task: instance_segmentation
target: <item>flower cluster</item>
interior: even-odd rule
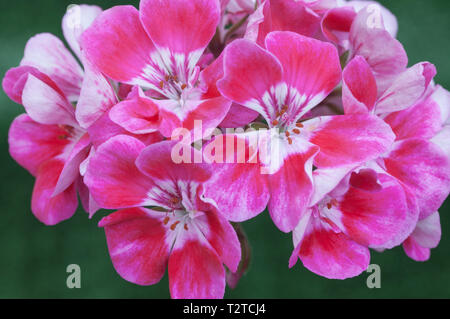
[[[26,109],[12,124],[9,133],[10,155],[36,178],[31,203],[32,212],[43,224],[54,225],[71,217],[78,207],[78,197],[91,218],[100,208],[116,210],[98,223],[105,230],[109,252],[116,271],[126,280],[143,286],[158,283],[168,267],[170,291],[173,298],[223,298],[226,284],[234,287],[249,263],[249,245],[239,224],[267,210],[279,231],[292,234],[294,246],[288,265],[292,268],[299,259],[306,268],[326,278],[341,279],[357,276],[369,266],[370,248],[380,251],[402,245],[407,256],[420,262],[430,258],[430,249],[438,245],[441,233],[438,210],[450,192],[450,93],[432,81],[437,69],[427,61],[409,67],[404,47],[396,40],[397,20],[387,9],[372,1],[314,0],[141,0],[139,10],[132,6],[116,6],[103,12],[98,6],[72,6],[63,19],[63,33],[74,55],[52,34],[39,34],[29,40],[20,66],[7,71],[2,86],[9,97]]]

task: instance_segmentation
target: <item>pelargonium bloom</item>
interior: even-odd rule
[[[225,290],[225,273],[224,264],[233,272],[237,271],[241,254],[240,242],[232,226],[220,213],[211,201],[204,196],[203,184],[209,179],[212,173],[209,167],[202,164],[176,164],[172,158],[173,142],[168,141],[157,143],[147,147],[140,141],[130,136],[119,135],[109,140],[98,148],[94,156],[90,159],[85,180],[95,199],[101,207],[120,210],[100,220],[99,226],[105,228],[109,251],[114,267],[124,279],[140,285],[151,285],[159,282],[168,266],[170,291],[173,298],[222,298]],[[192,149],[192,156],[198,151]]]
[[[223,95],[233,101],[258,112],[264,117],[269,127],[268,131],[261,133],[269,146],[270,154],[267,159],[255,164],[242,165],[238,164],[218,164],[220,173],[215,175],[217,179],[213,185],[207,188],[207,194],[217,202],[221,210],[231,221],[242,221],[250,218],[262,212],[267,204],[272,218],[279,229],[285,232],[292,231],[298,223],[303,212],[307,208],[313,192],[312,177],[312,165],[321,168],[330,168],[361,163],[377,157],[389,148],[393,140],[392,130],[382,121],[372,115],[319,117],[305,122],[299,122],[303,115],[324,99],[339,83],[341,76],[339,61],[336,49],[330,44],[285,31],[270,33],[266,39],[266,50],[247,40],[237,40],[227,47],[224,59],[225,77],[218,82],[218,87]],[[245,190],[247,201],[240,201],[240,194]],[[261,167],[266,168],[266,175],[260,172]],[[240,190],[234,194],[229,192],[230,189]],[[256,190],[254,184],[260,185]]]
[[[153,0],[141,0],[139,12],[133,6],[117,6],[103,12],[82,36],[82,47],[88,59],[103,73],[112,79],[125,84],[143,86],[154,99],[152,103],[158,106],[161,116],[160,130],[164,136],[170,137],[174,129],[181,127],[193,129],[194,120],[201,120],[204,128],[214,128],[220,123],[229,110],[230,102],[219,95],[208,95],[208,85],[202,76],[201,59],[206,48],[213,37],[220,18],[220,5],[218,0],[175,0],[168,2]],[[121,107],[127,110],[122,118],[117,116],[113,119],[117,124],[126,126],[130,116],[142,122],[146,122],[146,114],[142,112],[142,105],[138,103],[130,103]]]

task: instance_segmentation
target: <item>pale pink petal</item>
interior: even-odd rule
[[[83,76],[83,71],[76,60],[69,51],[59,39],[51,34],[43,33],[35,36],[29,40],[26,46],[24,56],[21,62],[21,66],[29,66],[34,67],[50,77],[61,89],[70,101],[77,101],[80,92]]]
[[[72,126],[78,126],[75,117],[75,110],[66,97],[43,81],[31,74],[28,74],[28,78],[23,89],[22,100],[24,106],[29,116],[34,120],[42,124],[64,124]]]
[[[39,168],[33,190],[31,207],[33,213],[39,221],[47,225],[55,225],[72,217],[76,210],[78,205],[78,201],[75,184],[73,184],[63,192],[56,196],[53,197],[54,189],[64,165],[63,161],[56,159],[52,159],[42,164]]]
[[[120,135],[110,139],[99,147],[90,160],[84,180],[95,200],[102,208],[114,209],[141,206],[145,206],[147,198],[147,194],[153,185],[151,181],[137,169],[135,162],[139,154],[146,147],[143,143],[136,139],[129,136]]]
[[[375,110],[376,114],[388,113],[402,110],[408,108],[418,101],[419,98],[423,96],[436,72],[435,66],[427,62],[423,62],[415,65],[405,71],[395,78],[394,82],[392,84],[381,96],[378,100]]]
[[[420,245],[411,237],[408,237],[403,244],[403,248],[407,256],[416,261],[427,261],[430,257],[431,253],[431,249],[429,248],[424,247]]]
[[[62,20],[62,28],[64,36],[67,42],[72,50],[80,59],[82,58],[80,46],[80,42],[82,33],[90,26],[97,16],[101,14],[102,10],[100,7],[93,5],[86,5],[83,4],[79,5],[75,5],[69,8]]]
[[[420,210],[420,220],[437,211],[449,194],[450,188],[450,163],[449,159],[439,147],[428,141],[416,139],[409,139],[404,141],[396,143],[395,147],[384,161],[387,172],[398,179],[410,188],[417,199]]]
[[[85,58],[83,58],[85,69],[85,75],[76,109],[76,118],[82,128],[87,128],[90,126],[114,105],[118,102],[113,88],[109,82],[99,70],[89,61]]]
[[[132,208],[115,212],[102,219],[99,223],[99,227],[103,227],[105,230],[109,253],[115,269],[123,279],[139,285],[152,285],[158,283],[164,275],[168,262],[171,246],[166,240],[166,234],[167,230],[163,224],[165,213],[142,208]]]
[[[385,29],[395,38],[397,34],[398,28],[398,24],[397,19],[393,13],[392,13],[378,2],[377,1],[363,0],[365,1],[357,0],[347,1],[346,5],[347,4],[355,8],[356,11],[358,12],[370,5],[372,5],[371,13],[376,14],[375,19],[380,19],[380,14]],[[372,6],[375,5],[376,7]]]

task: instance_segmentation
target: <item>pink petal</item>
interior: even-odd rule
[[[339,232],[337,233],[331,228],[317,218],[312,217],[304,237],[300,243],[299,256],[304,266],[311,271],[321,276],[331,279],[345,279],[357,276],[369,267],[370,253],[367,247],[362,246],[348,238],[345,234]]]
[[[136,139],[129,136],[119,135],[110,139],[99,147],[90,160],[84,180],[95,200],[101,207],[111,209],[141,206],[145,206],[147,195],[153,184],[150,180],[137,169],[135,162],[139,154],[146,147],[143,143]]]
[[[233,103],[230,107],[229,111],[223,120],[219,125],[220,127],[227,128],[236,128],[245,126],[254,121],[259,115],[259,113],[235,103]]]
[[[53,197],[54,189],[64,165],[63,161],[56,159],[52,159],[42,164],[39,169],[33,191],[32,200],[32,211],[38,220],[47,225],[55,225],[72,217],[76,210],[78,205],[78,201],[75,186],[75,184],[73,184],[63,192],[56,196]]]
[[[305,37],[291,32],[272,32],[266,38],[266,46],[269,52],[273,53],[278,59],[283,67],[284,73],[283,79],[287,84],[296,89],[301,96],[306,98],[301,111],[305,113],[324,99],[337,85],[341,79],[341,70],[338,53],[335,47],[329,43],[322,42],[314,39]]]
[[[348,39],[348,34],[350,31],[351,26],[356,15],[355,10],[351,7],[346,6],[334,8],[328,11],[327,12],[322,19],[321,26],[322,32],[326,39],[342,46],[345,46],[345,40]]]
[[[427,62],[423,62],[413,66],[402,73],[396,78],[392,84],[382,95],[379,99],[376,106],[376,113],[378,114],[399,111],[408,108],[418,101],[418,100],[426,91],[430,82],[436,73],[436,69],[435,66]]]
[[[97,120],[114,105],[118,102],[113,88],[109,82],[99,70],[89,61],[85,58],[83,58],[86,73],[84,79],[76,109],[76,118],[77,120],[83,128],[87,128],[93,124]]]
[[[314,165],[321,168],[326,167],[338,166],[361,163],[376,158],[390,149],[395,137],[388,125],[378,118],[372,115],[366,114],[356,114],[352,115],[344,115],[321,117],[303,123],[307,129],[310,126],[314,128],[310,138],[310,142],[320,147],[320,152],[315,159]]]
[[[69,51],[59,39],[51,34],[43,33],[35,36],[29,40],[26,46],[23,60],[21,62],[21,66],[29,66],[34,67],[50,77],[61,89],[70,101],[77,101],[80,92],[83,76],[83,71],[76,60]]]
[[[206,47],[214,35],[220,18],[220,6],[218,0],[173,0],[169,2],[157,0],[142,0],[140,3],[141,20],[144,27],[157,47],[163,49],[167,49],[172,53],[181,53],[187,56],[191,53],[203,52]],[[198,61],[191,61],[195,64]]]
[[[54,191],[54,196],[62,192],[75,182],[80,175],[80,164],[85,160],[89,153],[91,147],[90,140],[88,134],[84,134],[76,143],[74,143],[73,147],[61,173]]]
[[[258,163],[248,162],[252,152],[244,135],[242,138],[234,135],[220,135],[203,149],[204,154],[208,153],[208,148],[216,151],[217,158],[221,158],[219,163],[211,161],[214,173],[211,178],[205,185],[205,196],[214,200],[219,209],[219,212],[229,220],[236,222],[244,221],[252,218],[261,213],[266,207],[270,196],[266,176],[261,174],[261,165]],[[228,159],[222,155],[234,154]],[[218,152],[222,152],[220,157]]]
[[[165,141],[163,142],[153,144],[143,149],[136,161],[136,165],[139,169],[142,172],[153,180],[165,181],[168,180],[175,181],[180,180],[201,183],[205,182],[210,178],[211,174],[210,168],[205,163],[195,163],[196,159],[202,160],[201,154],[196,150],[188,145],[187,147],[189,162],[187,163],[183,162],[179,163],[175,162],[176,155],[175,142],[171,141]]]
[[[219,257],[198,229],[193,229],[190,231],[185,231],[180,233],[175,243],[169,259],[169,285],[171,297],[175,299],[202,299],[223,298],[225,287],[225,272]]]
[[[80,42],[82,33],[90,26],[97,16],[101,14],[103,10],[99,7],[94,5],[86,5],[82,4],[71,7],[64,16],[62,22],[62,28],[64,36],[70,47],[77,56],[81,59],[82,55],[81,56]]]
[[[417,138],[430,139],[436,135],[440,130],[442,126],[441,123],[441,115],[440,106],[436,103],[432,97],[430,97],[421,100],[413,106],[403,110],[389,114],[388,116],[384,118],[385,122],[389,124],[396,135],[396,140],[402,140],[410,138]]]
[[[312,165],[314,158],[319,150],[317,147],[305,141],[299,140],[294,140],[293,145],[282,145],[281,148],[286,148],[283,155],[281,167],[275,173],[267,175],[270,194],[270,199],[268,205],[268,209],[274,223],[282,232],[291,232],[299,222],[301,216],[307,207],[313,195],[312,172]]]
[[[398,179],[412,190],[417,199],[420,210],[420,220],[437,211],[449,194],[450,188],[450,162],[447,156],[435,145],[424,140],[414,139],[409,139],[404,141],[396,143],[395,147],[388,157],[384,159],[387,172]]]
[[[320,26],[320,17],[302,3],[298,1],[286,0],[265,1],[254,14],[250,16],[248,24],[247,38],[254,41],[263,46],[266,35],[272,31],[290,31],[307,36],[313,36],[318,30]]]
[[[379,174],[378,179],[382,189],[378,191],[366,190],[360,188],[350,187],[348,191],[340,201],[338,209],[342,214],[340,220],[343,226],[343,231],[353,240],[365,246],[380,246],[389,241],[402,231],[405,225],[403,225],[408,209],[405,194],[401,185],[393,178],[385,174]]]
[[[431,252],[430,248],[428,248],[421,246],[411,237],[408,237],[403,244],[403,248],[408,257],[416,261],[426,261],[430,258]]]
[[[132,99],[123,101],[114,106],[109,113],[112,121],[121,126],[128,131],[135,134],[142,134],[151,133],[157,131],[160,123],[159,108],[151,99],[146,96],[140,87],[138,96]]]
[[[9,150],[11,155],[18,163],[29,171],[32,175],[37,176],[39,168],[43,163],[61,154],[68,145],[70,140],[63,138],[68,133],[64,129],[56,125],[43,125],[33,121],[27,114],[22,114],[15,119],[11,125],[9,132]]]
[[[139,285],[152,285],[158,283],[163,276],[168,263],[170,247],[166,240],[166,229],[163,225],[163,220],[166,214],[142,208],[131,208],[113,213],[102,219],[99,223],[99,227],[103,227],[105,230],[109,253],[115,269],[123,279]]]
[[[197,217],[200,219],[204,219],[204,223],[198,223],[198,227],[219,256],[222,262],[233,272],[237,271],[241,257],[241,246],[235,230],[231,225],[219,212],[213,211],[209,211],[201,217]]]
[[[29,116],[34,120],[42,124],[64,124],[72,126],[78,126],[74,114],[74,109],[66,97],[62,95],[59,91],[33,75],[29,74],[25,85],[23,89],[22,100],[24,106]]]
[[[130,84],[151,84],[154,79],[152,72],[147,69],[152,69],[152,65],[151,55],[155,50],[154,46],[141,24],[139,17],[139,12],[132,6],[117,6],[103,12],[86,31],[82,34],[82,47],[87,59],[91,61],[100,71],[109,77],[119,82]]]
[[[372,110],[377,99],[377,87],[375,78],[369,66],[364,58],[360,56],[355,56],[345,68],[343,72],[342,98],[345,114],[349,114],[366,113]]]
[[[236,40],[225,48],[224,65],[225,77],[216,84],[222,95],[235,102],[250,108],[260,113],[269,113],[269,111],[261,109],[261,106],[255,106],[255,101],[261,101],[263,95],[270,90],[270,88],[282,80],[282,67],[273,55],[257,46],[257,45],[247,40]]]

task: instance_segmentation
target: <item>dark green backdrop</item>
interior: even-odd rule
[[[81,209],[71,220],[54,227],[45,227],[34,218],[30,210],[30,199],[34,179],[9,157],[7,135],[10,122],[23,111],[22,107],[13,103],[1,91],[0,96],[0,178],[1,182],[0,195],[0,298],[169,298],[167,275],[159,285],[144,287],[137,286],[125,281],[115,273],[109,258],[103,231],[96,226],[103,213],[98,213],[91,221]],[[450,236],[450,201],[441,208],[443,236],[440,246],[432,251],[431,261],[420,263],[409,260],[400,248],[382,253],[372,252],[372,263],[380,264],[382,271],[382,289],[367,289],[366,284],[367,274],[344,281],[327,280],[308,271],[299,264],[290,271],[287,266],[292,247],[291,238],[275,229],[267,214],[263,214],[244,225],[253,247],[253,258],[250,270],[235,290],[227,289],[226,298],[388,298],[421,297],[450,298]],[[400,27],[398,36],[408,52],[411,65],[425,59],[437,65],[437,82],[450,89],[450,45],[448,33],[450,29],[450,2],[446,0],[392,0],[381,2],[397,15]],[[19,64],[27,39],[37,33],[50,32],[62,38],[61,19],[67,6],[72,2],[64,0],[20,0],[12,1],[0,0],[0,73],[2,77],[7,69]],[[81,265],[82,288],[70,290],[66,286],[66,266],[73,263]],[[116,1],[88,0],[81,3],[95,3],[107,8],[114,5],[131,3],[137,5],[138,1]]]

